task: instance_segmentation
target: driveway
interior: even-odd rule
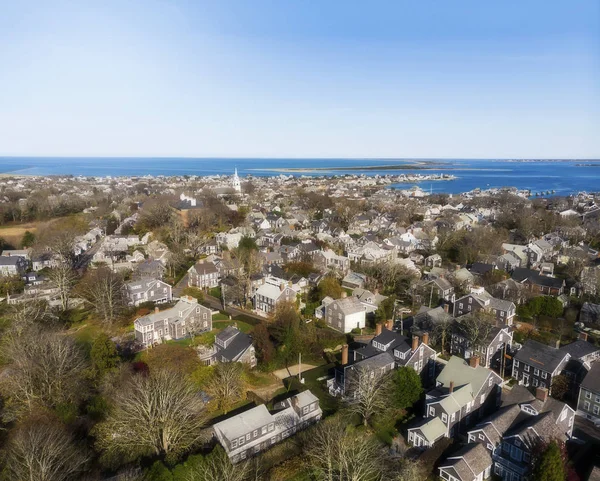
[[[272,372],[276,377],[283,380],[289,377],[298,375],[299,368],[298,364],[294,364],[286,368],[282,369]],[[303,363],[301,366],[303,372],[313,369],[313,368],[318,367],[313,365]]]

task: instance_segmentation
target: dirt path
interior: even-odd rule
[[[293,365],[286,368],[275,371],[273,373],[276,377],[282,380],[287,378],[298,374],[299,367],[297,363]],[[317,367],[313,365],[303,363],[301,367],[303,372]]]

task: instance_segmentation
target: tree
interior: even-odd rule
[[[210,454],[203,458],[195,455],[189,464],[177,474],[177,479],[183,481],[243,481],[247,480],[251,470],[249,461],[238,463],[233,465],[223,448],[218,444]]]
[[[230,410],[233,404],[242,399],[245,389],[245,383],[243,377],[243,367],[241,363],[233,362],[217,363],[206,387],[207,392],[213,396],[219,409],[226,413]]]
[[[165,456],[172,461],[199,444],[202,439],[202,430],[206,420],[205,405],[192,383],[182,375],[163,369],[143,374],[133,374],[120,385],[113,395],[112,408],[106,420],[98,424],[94,430],[97,448],[102,452],[103,460],[109,464],[114,464],[120,461],[132,461],[144,456]]]
[[[57,332],[49,332],[31,329],[21,335],[10,338],[5,347],[7,358],[11,364],[0,386],[7,399],[6,408],[4,415],[10,419],[18,418],[41,407],[52,408],[76,404],[86,394],[85,371],[88,367],[82,351],[71,338]]]
[[[564,481],[566,476],[560,448],[557,441],[552,441],[542,452],[534,466],[532,478],[533,481]]]
[[[331,419],[324,420],[303,434],[305,452],[309,466],[317,479],[329,481],[348,480],[359,481],[383,480],[384,466],[379,445],[374,438],[365,433],[358,433],[349,428],[338,416]]]
[[[435,324],[432,333],[433,334],[432,339],[435,343],[439,342],[441,346],[441,350],[443,355],[445,353],[446,339],[451,333],[455,322],[453,318],[449,316],[445,316],[439,319]]]
[[[276,307],[273,317],[273,322],[270,327],[272,336],[279,344],[279,348],[282,355],[287,362],[295,360],[304,347],[306,347],[304,337],[306,325],[302,320],[296,309],[295,305],[291,302],[279,302]]]
[[[331,276],[327,276],[320,281],[317,288],[319,301],[326,297],[330,297],[334,299],[338,299],[342,297],[343,289],[340,283],[335,277]]]
[[[105,267],[102,267],[91,272],[83,281],[80,285],[82,295],[93,308],[96,313],[105,324],[110,325],[119,316],[125,307],[124,284],[122,276]]]
[[[349,388],[350,395],[347,401],[349,411],[359,415],[363,421],[364,426],[368,426],[368,424],[374,415],[384,410],[388,405],[391,392],[392,382],[391,372],[382,374],[367,370],[366,368],[361,367],[347,372],[350,377]]]
[[[457,326],[467,340],[467,347],[470,348],[473,353],[480,350],[482,345],[484,345],[495,326],[492,315],[491,317],[487,312],[479,311],[463,317]]]
[[[554,398],[562,401],[568,393],[570,384],[569,379],[566,375],[562,374],[552,377],[551,393]]]
[[[404,366],[397,369],[393,374],[394,390],[394,401],[396,406],[401,409],[405,409],[414,405],[420,398],[423,391],[420,375],[413,369]]]
[[[107,373],[116,370],[120,361],[119,355],[115,344],[106,334],[102,333],[93,341],[90,353],[90,358],[92,365],[92,367],[98,376],[102,376]]]
[[[32,247],[34,244],[36,239],[35,235],[31,232],[30,231],[26,231],[23,236],[21,242],[21,246],[24,248]]]
[[[264,323],[260,323],[253,329],[252,336],[253,342],[256,349],[258,360],[262,363],[267,363],[271,361],[274,355],[274,346],[272,341],[271,341],[269,333]]]
[[[62,260],[58,265],[52,268],[48,274],[48,278],[53,287],[57,289],[60,298],[62,311],[67,311],[69,308],[69,302],[71,291],[77,278],[76,274],[69,262]]]
[[[5,452],[5,462],[8,479],[23,480],[59,481],[80,480],[91,457],[82,447],[84,443],[76,442],[73,438],[59,422],[47,419],[32,419],[25,424],[16,428],[11,434]]]

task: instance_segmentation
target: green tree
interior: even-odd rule
[[[248,251],[252,250],[257,251],[258,247],[256,241],[252,238],[248,236],[245,236],[240,239],[238,246],[238,249],[241,251],[245,250]]]
[[[274,346],[272,341],[271,341],[269,333],[264,323],[259,323],[254,329],[252,333],[253,341],[256,349],[258,360],[262,363],[267,363],[272,360],[274,353]]]
[[[569,390],[569,385],[570,383],[568,377],[562,374],[556,376],[552,379],[551,390],[552,397],[559,400],[563,400],[567,394]]]
[[[21,244],[23,248],[32,247],[35,242],[36,238],[34,234],[30,231],[26,231],[23,236],[22,239]]]
[[[146,474],[145,480],[150,481],[173,481],[173,475],[169,469],[160,461],[155,461]]]
[[[317,289],[319,300],[322,300],[323,298],[328,296],[334,299],[338,299],[342,297],[343,289],[341,285],[336,278],[331,276],[327,276],[319,283]]]
[[[423,389],[420,376],[414,369],[407,367],[401,367],[395,371],[393,380],[394,384],[393,393],[394,391],[394,401],[396,406],[401,409],[406,409],[412,406],[420,399]]]
[[[119,364],[120,360],[115,343],[105,334],[101,333],[93,342],[90,352],[90,358],[93,368],[97,375],[102,376],[108,372],[113,371]]]
[[[564,481],[566,476],[560,449],[557,442],[553,440],[545,449],[541,454],[534,467],[532,481]]]
[[[397,296],[393,295],[386,299],[381,302],[379,306],[375,312],[375,319],[376,323],[383,322],[393,318],[395,301]]]

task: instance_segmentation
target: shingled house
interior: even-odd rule
[[[482,310],[494,316],[498,326],[511,326],[516,312],[516,307],[514,303],[507,300],[497,299],[492,296],[482,287],[473,287],[470,293],[454,302],[454,316],[457,317],[477,312]]]
[[[242,413],[215,424],[213,428],[215,437],[223,447],[232,463],[237,463],[271,447],[279,442],[314,423],[319,421],[323,415],[317,397],[309,391],[305,391],[276,404],[272,413],[262,404]]]
[[[584,417],[598,426],[600,425],[600,363],[596,362],[591,368],[581,383],[578,399],[577,408],[577,415]]]
[[[166,340],[175,339],[181,339],[193,333],[195,334],[212,330],[212,314],[211,310],[199,304],[198,301],[190,296],[183,296],[174,307],[161,311],[157,307],[154,313],[143,316],[134,321],[135,339],[145,347],[160,343]]]
[[[492,468],[492,461],[491,454],[480,443],[471,443],[466,445],[443,461],[439,467],[440,477],[445,480],[450,481],[482,481],[489,478]]]
[[[502,379],[494,372],[479,365],[477,357],[471,358],[471,364],[456,356],[452,356],[436,380],[437,387],[426,395],[426,404],[425,419],[418,425],[408,429],[408,440],[410,444],[419,447],[429,447],[443,437],[451,438],[464,431],[485,415],[497,409],[501,401],[501,387]]]
[[[147,278],[127,283],[125,287],[129,305],[137,306],[145,302],[164,303],[172,301],[172,288],[169,284],[157,279],[149,279]]]

